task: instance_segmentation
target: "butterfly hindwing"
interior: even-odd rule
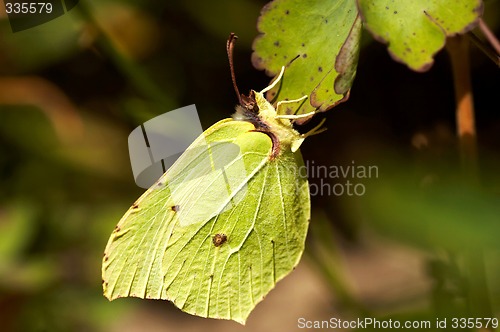
[[[110,299],[128,296],[170,300],[183,311],[205,317],[231,319],[244,323],[250,312],[275,285],[296,266],[303,250],[309,217],[309,194],[307,180],[300,172],[303,163],[300,152],[285,151],[279,158],[270,158],[273,143],[267,134],[254,131],[254,126],[249,122],[226,119],[214,125],[198,138],[169,170],[162,177],[157,184],[144,193],[122,218],[107,244],[103,265],[104,294]]]

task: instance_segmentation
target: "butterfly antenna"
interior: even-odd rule
[[[233,52],[234,44],[236,40],[238,37],[233,33],[231,33],[227,41],[227,54],[228,56],[232,80],[234,89],[237,95],[238,99],[240,105],[243,105],[242,98],[237,85],[235,76],[233,60]]]

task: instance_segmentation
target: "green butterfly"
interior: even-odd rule
[[[299,148],[305,137],[319,132],[322,123],[307,134],[300,134],[292,126],[292,120],[299,116],[281,114],[282,104],[300,101],[304,99],[278,102],[277,110],[264,98],[264,94],[278,83],[284,73],[284,66],[279,76],[270,86],[260,92],[251,91],[249,96],[240,95],[235,84],[240,103],[233,118],[219,121],[198,137],[161,178],[135,202],[122,218],[111,235],[105,250],[102,269],[104,295],[110,300],[122,297],[133,297],[170,300],[184,312],[204,317],[233,320],[244,324],[251,311],[277,283],[295,268],[303,252],[310,216],[310,199],[308,182],[301,170],[304,166]],[[233,81],[232,46],[235,38],[232,34],[227,42]]]

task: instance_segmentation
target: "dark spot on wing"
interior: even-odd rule
[[[224,244],[227,240],[227,236],[224,234],[219,234],[219,233],[214,235],[212,241],[215,247],[218,247]]]

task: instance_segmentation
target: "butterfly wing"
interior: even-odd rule
[[[243,121],[224,120],[211,127],[178,160],[167,173],[134,204],[119,222],[108,243],[103,260],[103,284],[105,296],[111,299],[129,296],[169,300],[185,312],[205,317],[229,319],[244,323],[250,312],[275,285],[296,266],[303,251],[310,211],[307,179],[301,177],[302,158],[299,152],[287,152],[270,161],[272,142],[267,134],[252,131],[254,125]],[[233,149],[236,144],[238,152],[227,152]]]

